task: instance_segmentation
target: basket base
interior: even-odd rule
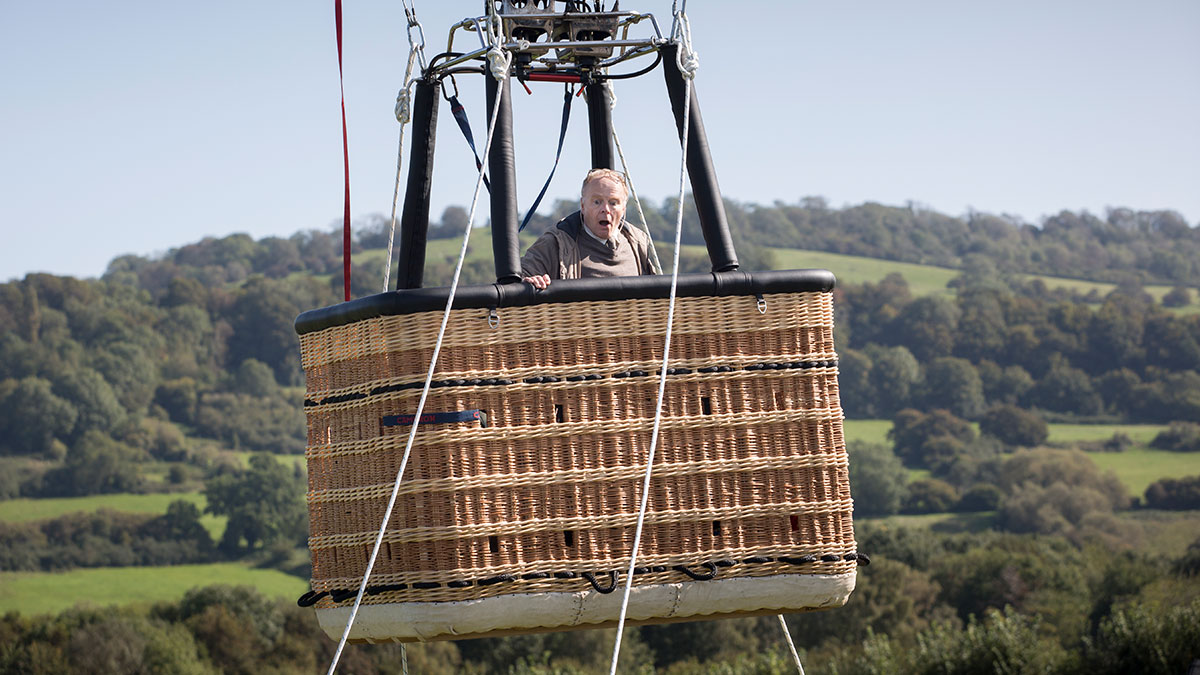
[[[458,602],[424,603],[388,603],[361,606],[348,641],[360,643],[454,640],[551,631],[615,627],[619,616],[623,588],[618,587],[618,592],[603,595],[594,591],[563,593],[512,594]],[[856,572],[838,575],[784,575],[749,577],[635,587],[631,590],[626,624],[634,625],[798,612],[843,606],[855,586]],[[316,610],[321,627],[332,639],[339,639],[351,612],[350,606]]]

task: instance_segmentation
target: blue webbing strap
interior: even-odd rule
[[[458,423],[485,419],[482,410],[475,409],[453,412],[424,413],[421,418],[421,424],[435,424]],[[383,416],[381,422],[382,426],[388,427],[397,426],[411,426],[415,415],[409,414]]]
[[[475,158],[475,162],[478,170],[482,171],[482,164],[475,143],[468,118],[464,108],[456,95],[449,97],[448,101],[451,105],[451,111],[458,125],[470,147]],[[490,193],[490,183],[485,174],[483,181]]]
[[[548,189],[551,183],[560,160],[566,133],[568,127],[572,100],[575,96],[569,83],[565,88],[562,118],[555,161],[546,182],[517,230],[522,232],[536,211]]]

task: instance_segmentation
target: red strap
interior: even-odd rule
[[[339,70],[339,85],[341,96],[345,196],[344,197],[343,254],[344,300],[349,301],[351,297],[350,279],[351,265],[350,187],[350,178],[346,114],[345,110],[344,81],[342,69],[342,10],[341,0],[335,0],[335,8],[338,60]]]

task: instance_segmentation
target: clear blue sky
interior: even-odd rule
[[[1194,0],[1051,0],[979,3],[941,1],[836,3],[751,0],[733,4],[692,0],[688,7],[701,64],[697,85],[723,194],[738,201],[764,203],[820,194],[835,206],[873,201],[899,205],[912,200],[956,216],[970,210],[1015,214],[1032,223],[1063,209],[1103,212],[1106,206],[1178,210],[1194,226],[1200,218],[1200,7]],[[247,232],[256,237],[331,227],[342,211],[340,124],[332,0],[96,3],[48,0],[4,5],[0,17],[0,281],[38,270],[84,277],[100,275],[113,257],[126,253],[150,255],[212,235]],[[345,0],[345,60],[355,218],[390,211],[398,126],[392,112],[408,49],[400,2]],[[657,201],[675,193],[679,151],[658,73],[619,86],[615,119],[640,193]],[[551,164],[561,102],[560,86],[544,84],[516,99],[519,200],[523,208],[533,199]],[[434,217],[448,204],[469,204],[473,166],[445,105],[439,127]],[[450,23],[483,10],[479,0],[415,0],[431,54],[443,48]],[[588,160],[585,107],[578,101],[560,173],[549,196],[572,197]],[[477,77],[459,80],[478,135],[483,133],[482,83]],[[656,13],[666,30],[671,2],[625,0],[623,6]]]

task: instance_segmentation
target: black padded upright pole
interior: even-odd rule
[[[690,89],[689,129],[687,143],[687,167],[703,234],[714,272],[735,271],[739,266],[728,227],[726,214],[712,161],[694,84]],[[677,62],[678,45],[671,44],[662,48],[665,79],[681,141],[683,137],[684,98],[687,87]]]
[[[592,168],[600,168],[615,169],[612,136],[611,100],[606,87],[601,83],[594,83],[586,86],[586,94],[589,119],[589,124],[592,164]]]
[[[485,74],[487,105],[490,125],[497,94],[501,97],[496,117],[488,163],[491,186],[491,228],[497,283],[505,283],[521,280],[520,245],[518,237],[519,222],[517,214],[515,159],[513,144],[510,77],[506,77],[503,82],[499,82],[489,74]]]
[[[400,237],[396,281],[396,290],[418,288],[422,287],[430,206],[430,195],[436,139],[436,124],[440,93],[440,84],[437,80],[423,80],[417,83],[412,111],[413,141],[410,153],[407,183],[400,225]]]

